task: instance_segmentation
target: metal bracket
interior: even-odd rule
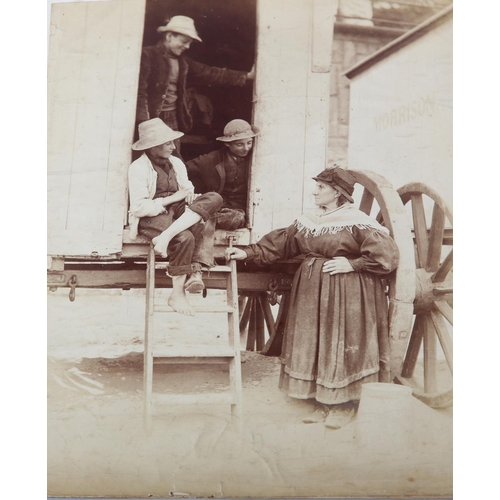
[[[69,287],[70,286],[69,299],[72,303],[75,299],[76,289],[77,282],[77,278],[76,275],[72,275],[69,281],[68,282]]]

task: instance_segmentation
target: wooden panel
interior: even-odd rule
[[[333,35],[333,31],[339,0],[314,0],[313,13],[313,19],[314,29],[312,33],[312,71],[316,73],[329,73],[331,64],[331,47]]]
[[[253,176],[250,189],[254,204],[253,209],[251,241],[255,241],[272,229],[289,225],[301,212],[313,186],[312,182],[305,183],[304,179],[316,174],[325,167],[328,112],[329,74],[312,74],[312,38],[316,27],[313,20],[314,1],[292,0],[260,0],[258,12],[258,50],[254,121],[261,130],[259,140],[255,147]],[[318,9],[331,9],[334,0],[316,2]],[[317,47],[317,55],[322,57],[331,50],[328,46]],[[307,203],[311,205],[310,196]]]
[[[131,158],[130,147],[132,141],[145,4],[145,0],[114,0],[110,2],[53,4],[51,28],[48,79],[48,232],[48,254],[53,255],[89,255],[91,251],[103,256],[121,251],[121,241],[127,200],[126,175]]]
[[[319,73],[310,73],[308,79],[307,102],[307,108],[305,130],[305,142],[303,175],[304,181],[302,199],[302,211],[312,209],[316,207],[312,193],[315,184],[312,178],[322,171],[327,165],[328,130],[329,118],[329,103],[330,81],[329,74]]]

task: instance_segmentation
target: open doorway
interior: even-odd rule
[[[155,45],[161,37],[156,30],[158,26],[165,25],[166,20],[176,15],[184,15],[192,18],[203,43],[193,43],[187,55],[195,61],[212,66],[249,72],[255,62],[256,32],[256,0],[203,0],[147,0],[143,42],[143,46]],[[252,113],[252,82],[248,82],[244,87],[220,87],[208,85],[196,85],[190,81],[188,76],[187,85],[191,114],[193,118],[193,127],[182,139],[182,157],[186,161],[219,148],[222,144],[216,141],[216,137],[221,136],[226,123],[238,117],[251,123]]]

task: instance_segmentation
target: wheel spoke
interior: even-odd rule
[[[282,295],[275,325],[274,335],[270,336],[266,344],[260,353],[269,356],[280,356],[282,351],[283,336],[286,319],[288,315],[290,302],[290,292],[286,292]]]
[[[268,331],[270,337],[275,337],[275,323],[271,308],[268,300],[267,296],[262,298],[261,303],[262,309],[264,316],[265,321]]]
[[[256,309],[257,301],[256,297],[252,297],[252,301],[250,311],[249,324],[247,336],[246,351],[255,351],[256,336],[257,326],[257,316]]]
[[[365,188],[362,195],[361,201],[358,209],[368,215],[370,215],[373,204],[374,199],[374,195],[371,193]]]
[[[411,196],[413,220],[415,235],[415,241],[417,252],[417,256],[418,260],[417,264],[418,268],[424,268],[427,261],[428,249],[428,240],[427,227],[422,195],[420,194],[412,194]]]
[[[429,315],[424,315],[424,321],[424,389],[426,393],[433,393],[437,392],[437,338],[433,323]]]
[[[247,328],[249,321],[252,308],[253,300],[254,300],[252,296],[251,296],[247,298],[244,310],[239,324],[240,332],[244,330]]]
[[[255,303],[256,313],[256,351],[261,351],[265,345],[265,341],[264,314],[262,308],[262,300],[267,300],[266,294],[259,294],[259,295],[256,299]]]
[[[434,326],[441,345],[451,372],[453,373],[453,365],[452,342],[451,337],[449,333],[448,329],[441,315],[437,311],[432,311],[431,314],[432,322]]]
[[[448,274],[453,267],[453,248],[448,255],[444,258],[443,262],[439,268],[431,278],[432,282],[443,282],[446,278]]]
[[[419,352],[422,344],[423,334],[423,318],[421,315],[417,315],[414,322],[410,338],[401,373],[402,377],[409,378],[413,376],[414,371]]]
[[[429,249],[426,268],[427,271],[434,272],[438,270],[441,257],[441,253],[443,240],[445,221],[445,214],[441,207],[436,203],[434,206],[429,240]]]
[[[444,300],[437,300],[433,303],[439,311],[450,324],[453,325],[453,310],[448,303]]]

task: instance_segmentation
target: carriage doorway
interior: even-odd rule
[[[256,50],[256,0],[240,0],[236,1],[216,0],[147,0],[143,41],[143,47],[156,44],[160,36],[156,30],[158,26],[165,25],[166,20],[176,15],[184,15],[193,18],[196,28],[203,42],[193,43],[188,53],[189,57],[198,62],[213,66],[249,72],[255,62]],[[219,148],[220,144],[215,138],[222,135],[225,124],[232,119],[239,118],[252,122],[252,97],[253,89],[252,82],[247,82],[246,87],[220,87],[205,85],[190,85],[188,80],[190,109],[194,120],[193,128],[182,140],[182,157],[186,161]]]

